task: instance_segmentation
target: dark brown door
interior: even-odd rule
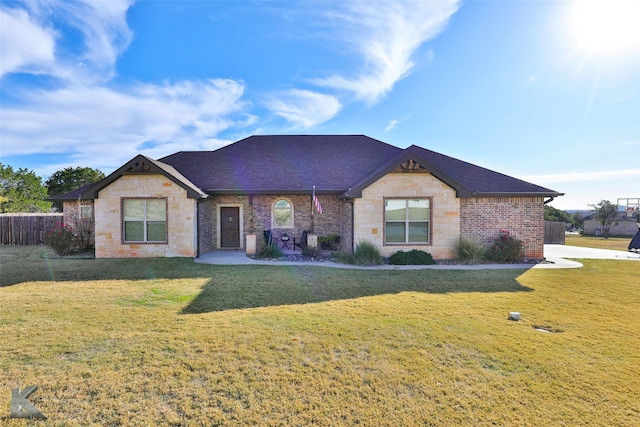
[[[221,207],[220,209],[221,237],[221,247],[226,248],[236,248],[240,247],[240,238],[239,215],[239,207]]]

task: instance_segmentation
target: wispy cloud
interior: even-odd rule
[[[640,169],[628,169],[624,170],[612,170],[585,172],[569,172],[554,174],[531,175],[521,177],[521,179],[539,184],[561,183],[570,182],[596,182],[612,180],[629,179],[633,179],[637,180],[640,176]]]
[[[360,0],[351,2],[329,3],[339,9],[327,10],[326,15],[336,24],[338,43],[349,45],[361,64],[360,69],[351,76],[335,74],[325,78],[314,79],[313,83],[320,86],[343,90],[353,93],[360,100],[373,104],[390,92],[395,84],[409,74],[414,66],[413,55],[418,48],[441,32],[458,8],[458,0],[424,1],[393,1],[375,2]]]
[[[23,3],[14,7],[2,6],[2,28],[0,32],[0,41],[3,47],[0,53],[0,61],[3,75],[9,72],[22,72],[38,74],[44,74],[78,84],[107,81],[113,77],[115,63],[118,56],[130,44],[132,33],[126,24],[126,13],[133,1],[128,0],[92,1],[43,1]],[[64,30],[72,28],[81,35],[82,43],[78,46],[59,43],[64,35]]]
[[[161,155],[180,149],[210,149],[209,140],[216,141],[216,135],[227,128],[250,124],[256,119],[244,112],[246,105],[241,99],[245,88],[242,82],[218,79],[203,81],[189,81],[160,85],[141,85],[130,87],[128,93],[117,92],[104,87],[77,87],[46,91],[28,92],[24,94],[24,101],[30,105],[29,109],[4,108],[0,123],[3,133],[3,155],[14,155],[40,153],[66,153],[86,159],[98,159],[101,163],[112,153],[120,159],[130,157],[142,148]]]
[[[265,101],[265,105],[275,114],[285,119],[295,128],[301,128],[306,129],[333,118],[341,109],[341,103],[333,96],[307,90],[292,89],[290,90],[271,94],[269,98]]]
[[[37,73],[43,72],[43,69],[50,69],[54,61],[55,33],[51,29],[40,26],[24,9],[14,9],[2,7],[0,11],[0,46],[0,77],[8,73],[22,71]]]
[[[389,132],[397,127],[397,125],[411,117],[410,115],[399,119],[394,119],[390,120],[385,129],[385,132]]]

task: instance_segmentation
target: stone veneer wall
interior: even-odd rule
[[[526,259],[542,259],[544,247],[544,197],[488,197],[486,198],[461,198],[461,234],[478,240],[486,244],[490,243],[497,237],[500,230],[507,230],[516,238],[522,240]]]
[[[188,198],[185,190],[162,175],[158,174],[132,174],[122,176],[99,192],[98,197],[95,201],[94,207],[96,227],[95,234],[95,250],[96,258],[181,257],[196,257],[196,201]],[[167,213],[168,243],[122,243],[122,237],[121,198],[135,198],[167,198]]]
[[[246,233],[253,233],[257,235],[256,241],[258,250],[264,246],[263,230],[270,230],[277,237],[286,232],[291,238],[291,248],[293,248],[293,238],[301,239],[303,230],[312,230],[311,203],[311,194],[307,195],[215,195],[206,201],[200,202],[198,210],[199,224],[199,250],[201,254],[214,250],[220,249],[218,219],[218,206],[237,206],[241,208],[242,219],[241,232],[241,248],[244,247]],[[314,213],[313,220],[313,231],[319,235],[337,234],[341,236],[341,243],[346,250],[350,249],[352,240],[351,235],[351,204],[342,200],[337,195],[317,195],[323,209],[323,214]],[[280,197],[292,202],[294,213],[293,228],[273,228],[272,223],[272,206]]]
[[[359,241],[367,241],[377,246],[383,256],[389,256],[398,251],[406,251],[414,249],[429,252],[435,259],[448,259],[453,257],[453,244],[460,236],[460,201],[456,197],[454,190],[430,174],[422,172],[416,173],[389,173],[365,189],[361,198],[354,199],[354,240],[356,245]],[[384,198],[422,198],[431,197],[431,241],[428,245],[412,244],[384,244]]]

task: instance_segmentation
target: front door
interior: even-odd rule
[[[222,248],[236,248],[240,247],[240,230],[239,207],[220,207],[221,240],[220,243]]]

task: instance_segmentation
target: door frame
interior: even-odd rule
[[[216,248],[221,250],[221,208],[232,207],[239,208],[239,247],[240,249],[244,248],[244,241],[243,216],[243,204],[216,204]]]

